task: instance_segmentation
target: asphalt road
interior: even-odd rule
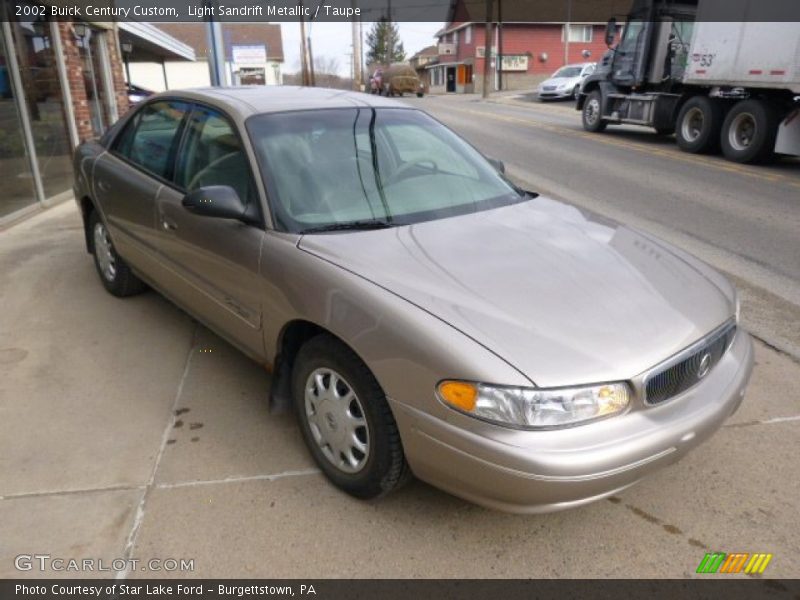
[[[800,160],[786,158],[768,166],[737,165],[716,156],[691,155],[679,151],[672,137],[658,136],[648,128],[610,127],[602,134],[585,133],[573,102],[537,102],[506,96],[485,103],[474,96],[440,96],[406,100],[410,104],[421,107],[465,137],[486,155],[503,160],[510,176],[529,188],[649,231],[695,254],[731,276],[742,293],[744,324],[758,337],[800,360]]]

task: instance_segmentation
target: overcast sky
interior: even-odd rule
[[[315,57],[324,56],[336,58],[339,63],[339,75],[349,76],[351,72],[351,23],[316,22],[306,26],[311,33],[313,50]],[[399,33],[408,57],[421,49],[434,43],[433,34],[442,27],[443,23],[415,22],[398,22]],[[296,22],[281,22],[285,60],[283,73],[293,73],[300,70],[300,25]],[[364,40],[372,26],[372,22],[363,22],[362,26]]]

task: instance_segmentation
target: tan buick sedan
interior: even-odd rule
[[[336,486],[362,499],[386,494],[414,475],[463,498],[505,511],[538,512],[573,507],[611,495],[679,457],[711,435],[740,406],[753,364],[751,340],[738,325],[738,301],[731,283],[703,263],[653,237],[514,186],[501,168],[425,113],[381,97],[319,89],[251,87],[210,89],[157,95],[146,100],[99,141],[80,145],[75,158],[75,195],[85,222],[86,243],[105,289],[122,297],[153,287],[274,373],[270,402],[294,407],[305,441],[323,472]]]

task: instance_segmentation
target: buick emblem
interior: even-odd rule
[[[711,365],[711,353],[707,351],[702,355],[697,372],[697,378],[701,379],[706,376],[710,369]]]

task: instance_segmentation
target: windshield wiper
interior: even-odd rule
[[[335,223],[307,228],[299,232],[303,234],[337,231],[354,230],[373,230],[390,228],[394,226],[387,221],[377,220],[361,220],[357,221]]]

